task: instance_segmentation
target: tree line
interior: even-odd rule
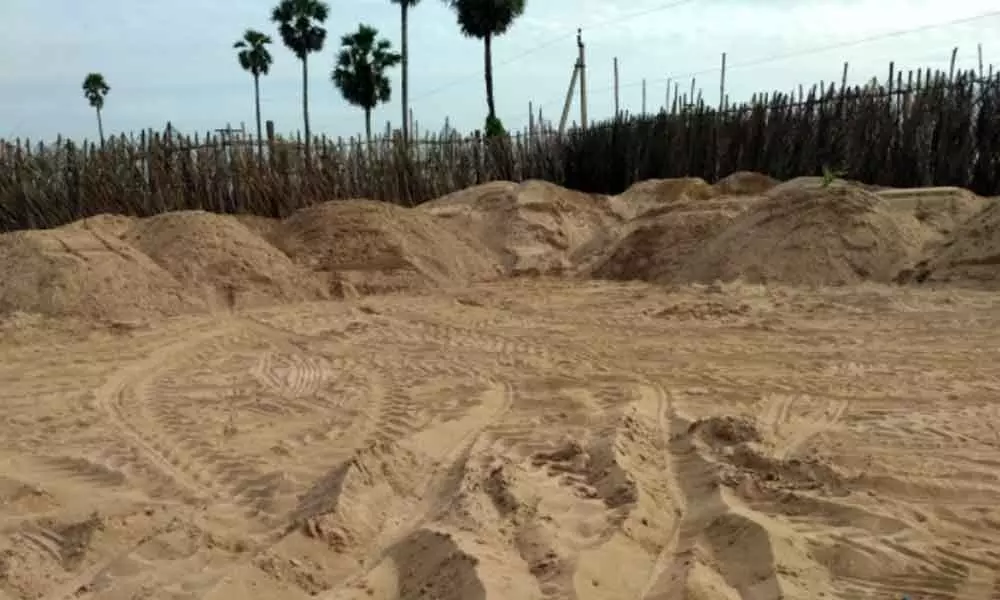
[[[391,85],[387,75],[389,69],[402,65],[401,82],[402,138],[405,143],[409,138],[409,107],[408,14],[421,0],[388,0],[400,7],[401,35],[401,51],[397,53],[389,40],[382,38],[374,27],[361,22],[356,31],[344,35],[329,78],[346,101],[364,111],[366,137],[371,140],[371,112],[377,105],[391,101]],[[270,17],[283,43],[302,64],[302,104],[306,159],[310,159],[312,138],[310,129],[308,92],[309,56],[321,52],[326,44],[327,31],[324,26],[330,11],[328,3],[321,0],[282,0],[273,9]],[[489,135],[503,135],[504,128],[495,111],[492,59],[492,39],[504,34],[524,11],[526,0],[443,0],[454,12],[462,35],[483,41],[487,114],[484,131]],[[260,79],[269,74],[274,59],[269,49],[274,40],[266,33],[248,28],[234,45],[239,65],[252,76],[253,84],[258,152],[263,153],[260,100]],[[102,111],[111,88],[102,73],[93,72],[86,75],[82,86],[85,98],[96,111],[100,142],[104,144]]]

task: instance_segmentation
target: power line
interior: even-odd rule
[[[830,50],[846,48],[884,39],[892,38],[928,30],[943,28],[993,17],[1000,16],[1000,9],[941,23],[935,23],[908,29],[879,34],[846,42],[825,45],[789,53],[779,54],[727,65],[727,70],[737,68],[765,64],[791,58],[825,52]],[[715,73],[720,71],[722,67],[714,67],[708,69],[651,80],[654,84],[670,80],[677,81],[700,75]],[[642,79],[621,85],[618,88],[630,88],[643,84]],[[599,92],[613,89],[614,85],[594,90]]]
[[[695,0],[674,0],[673,2],[599,22],[594,22],[583,25],[583,28],[602,27],[613,26],[625,21],[693,2]],[[530,48],[494,66],[494,69],[514,63],[525,57],[552,46],[576,35],[576,29],[569,33],[559,35],[542,44]],[[460,83],[464,83],[472,78],[482,76],[478,73],[474,75],[469,75],[452,81],[413,98],[411,102],[435,95]]]
[[[599,23],[590,23],[584,27],[606,26],[618,24],[622,22],[676,7],[693,2],[695,0],[676,0],[669,3],[627,14],[618,18],[606,20]]]

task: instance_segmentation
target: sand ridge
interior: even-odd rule
[[[993,294],[967,289],[1000,280],[992,254],[1000,244],[995,205],[959,189],[877,190],[807,177],[782,183],[743,172],[711,186],[698,179],[646,181],[615,197],[581,194],[542,182],[485,184],[413,209],[354,199],[327,202],[276,220],[190,211],[142,219],[105,214],[55,229],[0,236],[0,598],[49,599],[575,599],[1000,598],[1000,496],[996,397],[1000,390],[1000,313]]]

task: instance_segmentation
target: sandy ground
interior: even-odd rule
[[[858,599],[1000,600],[1000,214],[1000,203],[952,187],[893,191],[804,177],[785,182],[739,172],[713,185],[696,178],[642,181],[617,197],[582,194],[542,182],[484,184],[410,209],[361,199],[327,202],[278,220],[187,211],[143,219],[103,214],[50,230],[0,234],[0,600],[264,599],[503,600]]]
[[[96,327],[79,321],[7,318],[0,347],[0,525],[0,598],[433,599],[901,598],[1000,598],[1000,319],[996,297],[975,291],[896,289],[877,285],[810,289],[741,285],[681,286],[521,279],[432,292],[178,317],[155,323]]]

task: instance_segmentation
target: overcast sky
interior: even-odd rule
[[[839,80],[844,60],[850,62],[850,81],[858,83],[886,74],[890,60],[900,68],[947,67],[952,47],[959,46],[958,63],[966,69],[977,66],[977,43],[982,42],[985,62],[1000,65],[1000,6],[993,0],[696,0],[678,4],[678,0],[528,0],[526,14],[493,46],[498,113],[509,129],[527,126],[529,100],[550,118],[558,118],[576,54],[575,29],[582,26],[587,47],[590,117],[599,119],[612,114],[612,58],[620,57],[622,109],[640,110],[643,78],[647,79],[648,108],[655,109],[664,103],[667,78],[682,79],[684,90],[695,72],[709,102],[718,102],[720,54],[728,52],[727,92],[733,100],[747,99],[754,91],[789,90],[800,84]],[[248,26],[275,34],[275,66],[262,83],[263,118],[274,120],[280,133],[301,128],[300,67],[294,56],[282,46],[268,17],[274,0],[173,0],[165,2],[126,0],[0,0],[0,22],[6,26],[0,41],[0,138],[27,137],[47,140],[61,134],[77,138],[96,136],[95,118],[79,87],[88,71],[103,72],[112,88],[105,110],[106,132],[136,131],[150,126],[161,130],[168,120],[185,133],[253,122],[252,78],[238,67],[232,44]],[[466,131],[481,127],[485,113],[482,42],[461,37],[453,16],[440,0],[425,0],[410,13],[411,103],[421,131],[439,130],[448,116],[453,127]],[[328,47],[311,58],[310,97],[313,132],[349,136],[363,131],[362,111],[344,103],[328,78],[341,35],[366,22],[399,45],[399,8],[385,0],[330,0]],[[389,119],[398,124],[397,71],[392,102],[377,109],[374,119],[381,129]],[[986,14],[968,22],[896,35],[891,33],[941,24]],[[811,50],[878,36],[888,37],[840,48]]]

